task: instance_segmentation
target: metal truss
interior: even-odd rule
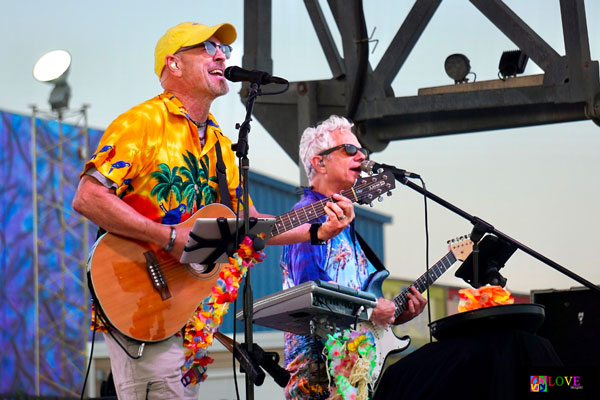
[[[334,113],[347,116],[355,122],[360,142],[372,151],[381,151],[393,140],[482,131],[590,119],[600,126],[600,86],[598,61],[591,61],[584,4],[584,0],[559,0],[566,55],[560,55],[501,0],[469,0],[473,5],[545,72],[541,75],[508,78],[504,80],[470,83],[420,90],[417,96],[395,97],[390,85],[443,0],[416,0],[377,66],[373,69],[368,62],[368,40],[361,0],[327,0],[342,39],[342,55],[336,46],[318,0],[305,0],[304,2],[333,76],[330,80],[294,82],[285,94],[260,98],[254,107],[254,115],[293,160],[298,161],[299,133],[306,127]],[[243,68],[271,72],[271,0],[245,0]],[[241,93],[242,101],[248,94],[246,87]]]
[[[88,295],[85,276],[86,260],[88,252],[88,221],[74,212],[71,205],[81,164],[72,162],[85,160],[88,154],[88,138],[87,105],[80,110],[71,112],[40,112],[36,107],[32,107],[31,133],[32,153],[33,243],[35,339],[34,343],[35,385],[35,394],[59,394],[63,396],[78,396],[83,379],[86,357],[86,344],[89,330],[88,321]]]

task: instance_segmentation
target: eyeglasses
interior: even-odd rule
[[[337,146],[336,146],[318,153],[319,156],[321,156],[329,154],[339,149],[344,148],[345,151],[348,156],[353,156],[359,151],[363,153],[365,157],[369,157],[369,151],[365,148],[359,148],[352,144],[342,144]]]
[[[206,51],[210,56],[215,56],[218,47],[222,51],[226,58],[229,59],[231,55],[232,49],[231,45],[223,44],[217,44],[211,41],[204,41],[204,42],[194,45],[179,48],[174,54],[175,54],[195,48],[204,47]]]

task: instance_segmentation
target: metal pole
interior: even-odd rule
[[[60,330],[59,329],[61,358],[60,375],[63,381],[61,387],[62,395],[66,394],[64,387],[65,368],[67,361],[67,357],[65,345],[66,341],[66,298],[65,290],[67,269],[65,259],[65,232],[66,228],[64,202],[65,201],[64,188],[65,173],[64,168],[64,150],[63,115],[62,110],[58,110],[58,144],[59,190],[57,202],[59,209],[59,255],[61,287],[59,293],[62,300],[61,307]]]
[[[40,396],[40,360],[39,313],[39,270],[38,247],[38,218],[37,195],[37,165],[36,160],[37,156],[36,133],[36,120],[37,108],[34,104],[32,107],[31,130],[31,146],[32,168],[32,189],[33,223],[33,271],[34,275],[33,279],[34,283],[34,326],[35,330],[34,349],[35,381],[35,392],[36,396]]]

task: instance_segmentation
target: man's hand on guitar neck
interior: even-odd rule
[[[325,223],[324,222],[318,231],[318,235],[319,239],[326,241],[340,234],[355,218],[353,203],[347,198],[337,193],[332,196],[336,202],[327,202],[324,210],[328,217]]]
[[[412,319],[421,313],[424,309],[428,301],[411,285],[410,291],[406,293],[409,300],[407,306],[407,310],[394,319],[394,315],[396,310],[395,302],[379,297],[376,308],[373,309],[370,319],[374,324],[381,326],[386,327],[390,324],[398,325],[406,322]]]
[[[344,230],[355,218],[353,203],[347,198],[337,193],[332,196],[335,202],[327,202],[324,211],[328,217],[326,221],[320,226],[317,232],[318,240],[326,241],[336,236]],[[303,224],[293,229],[273,237],[268,240],[268,245],[280,245],[297,243],[311,240],[309,229],[311,224]],[[250,216],[257,217],[273,217],[272,215],[259,213],[253,205],[250,209]]]
[[[421,313],[422,313],[427,303],[427,299],[416,289],[412,285],[409,290],[406,294],[409,300],[408,302],[406,311],[399,315],[394,322],[392,323],[396,325],[404,323],[414,318]]]

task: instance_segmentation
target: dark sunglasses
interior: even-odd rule
[[[363,153],[365,157],[369,157],[369,151],[365,148],[359,148],[352,144],[341,144],[318,153],[319,156],[323,156],[331,153],[339,149],[344,148],[345,151],[348,156],[353,156],[359,151]]]
[[[175,54],[195,48],[204,47],[206,51],[210,56],[215,56],[218,47],[222,51],[226,58],[229,59],[231,55],[232,49],[231,45],[223,44],[217,44],[211,41],[204,41],[204,42],[194,45],[183,47],[177,50],[174,54]]]

